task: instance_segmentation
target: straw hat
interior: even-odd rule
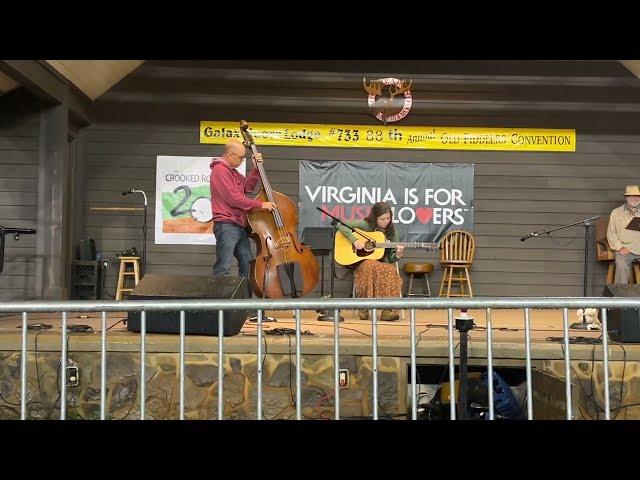
[[[640,196],[640,188],[636,185],[627,185],[625,191],[624,196]]]

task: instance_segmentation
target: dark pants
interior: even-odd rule
[[[213,276],[228,276],[231,269],[231,265],[233,256],[237,259],[239,268],[239,276],[249,277],[250,262],[252,257],[247,229],[232,223],[220,222],[214,222],[214,234],[216,238],[216,261],[213,267]],[[251,298],[251,288],[247,280],[249,296]]]

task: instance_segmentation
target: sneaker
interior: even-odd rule
[[[358,316],[360,320],[368,320],[369,318],[369,313],[368,309],[360,309],[362,310],[358,310]]]

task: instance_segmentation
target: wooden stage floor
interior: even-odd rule
[[[524,338],[524,311],[517,309],[504,310],[492,309],[493,341]],[[531,335],[534,342],[544,342],[547,337],[562,335],[562,310],[531,310]],[[447,335],[447,311],[416,310],[416,330],[423,338],[442,337]],[[371,320],[360,320],[352,310],[346,310],[341,313],[345,320],[340,323],[340,336],[371,336]],[[410,310],[405,310],[404,318],[391,322],[378,320],[378,338],[407,338],[410,334]],[[333,336],[334,325],[333,321],[319,321],[317,311],[301,311],[302,329],[319,336]],[[280,328],[295,329],[295,320],[293,312],[289,311],[267,311],[267,317],[275,318],[277,321],[266,321],[262,324],[265,331]],[[70,312],[68,316],[67,324],[82,325],[89,325],[96,331],[100,331],[100,314],[92,312],[86,313],[78,313]],[[486,335],[486,310],[469,310],[468,314],[474,318],[475,327],[469,334],[471,338],[485,339]],[[128,331],[122,320],[126,319],[126,312],[109,312],[107,316],[107,327],[110,332],[126,332],[131,335],[138,335]],[[29,314],[28,323],[43,323],[52,325],[54,331],[62,326],[60,314],[44,313]],[[12,332],[21,325],[22,319],[20,314],[0,316],[0,332]],[[600,337],[600,331],[569,330],[571,336]],[[240,334],[254,334],[256,330],[256,322],[246,321]],[[568,317],[569,324],[579,321],[575,310],[569,310]],[[454,317],[460,312],[454,309]]]

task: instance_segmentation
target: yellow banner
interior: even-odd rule
[[[401,126],[345,125],[280,123],[251,123],[249,130],[258,146],[301,146],[326,147],[402,148],[442,150],[487,150],[510,151],[556,151],[573,152],[576,148],[576,132],[572,129],[487,128],[477,127],[435,127]],[[240,134],[239,122],[200,121],[200,144],[223,144],[230,138],[242,139]]]

